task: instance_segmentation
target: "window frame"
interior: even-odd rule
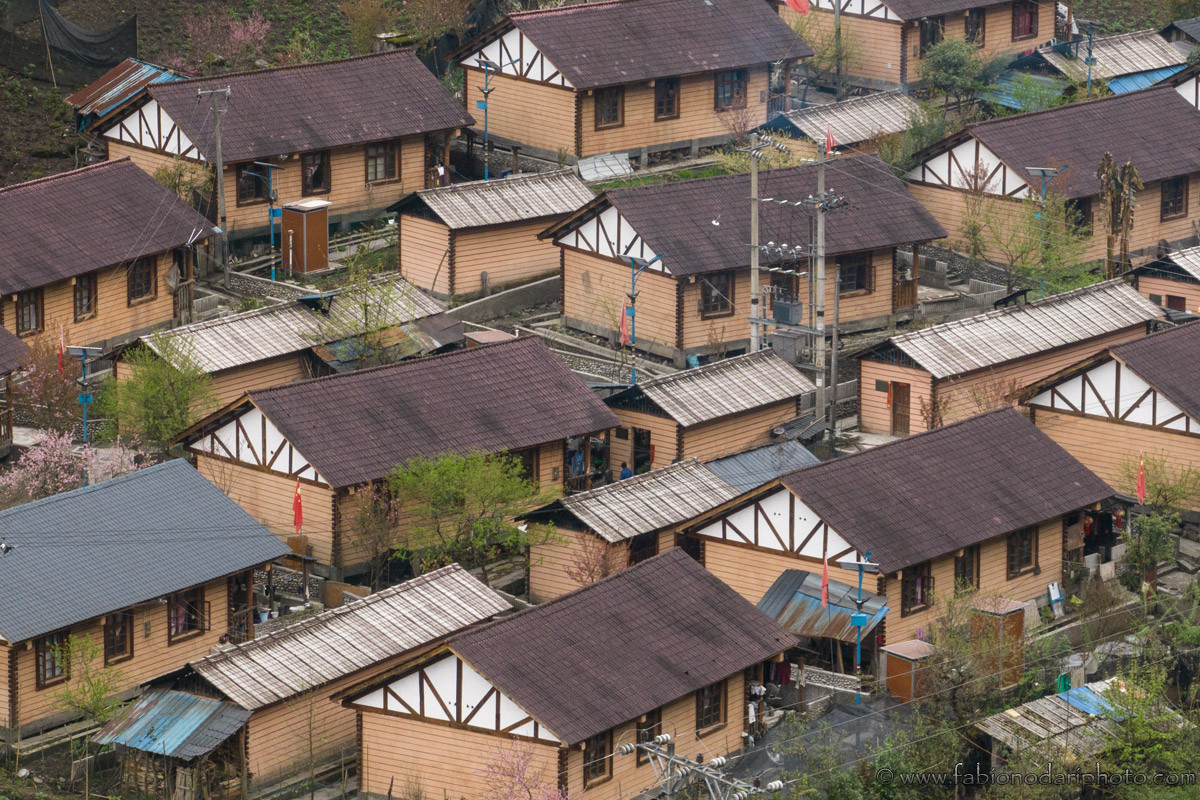
[[[602,733],[587,738],[584,742],[582,752],[583,785],[585,790],[610,780],[613,776],[612,764],[613,758],[613,732],[610,728]],[[604,749],[598,756],[594,749],[597,745]],[[596,764],[600,765],[597,770]]]
[[[874,268],[870,251],[852,254],[838,258],[837,262],[840,272],[840,278],[838,286],[839,295],[843,297],[857,293],[862,294],[868,294],[874,290],[873,272]],[[855,269],[856,277],[853,288],[847,288],[846,274],[848,269]]]
[[[331,151],[326,149],[306,152],[301,154],[300,159],[302,196],[306,197],[329,194],[332,188],[332,174]],[[318,186],[310,177],[307,167],[307,162],[314,158],[321,158],[325,166],[325,184]]]
[[[62,629],[44,635],[35,639],[35,688],[39,690],[63,684],[70,679],[69,629]],[[61,671],[54,677],[47,679],[45,672],[48,656],[53,657],[57,664]],[[55,647],[59,648],[58,658],[53,656],[53,651]],[[47,646],[50,639],[58,640],[53,644]]]
[[[363,146],[364,162],[364,179],[367,184],[374,185],[379,185],[401,181],[401,142],[397,139],[367,143]],[[390,172],[384,177],[372,177],[372,161],[383,158],[385,169],[390,156],[392,163]],[[383,150],[382,154],[372,155],[372,148]]]
[[[652,532],[635,535],[629,538],[628,553],[628,565],[633,566],[657,555],[659,551],[657,533]],[[635,550],[635,544],[639,546]],[[647,542],[650,546],[645,546]]]
[[[699,278],[700,297],[699,302],[699,313],[703,320],[728,317],[736,313],[734,294],[736,278],[733,270],[721,270],[716,272],[701,274]],[[717,303],[714,305],[707,302],[707,294],[710,290]],[[715,285],[717,280],[726,282],[725,291]],[[723,303],[719,298],[724,298]]]
[[[97,314],[98,296],[98,272],[95,271],[76,276],[72,289],[74,322],[80,322],[94,318]],[[90,306],[88,310],[81,313],[80,309],[81,291],[82,287],[87,287],[87,301]]]
[[[727,721],[727,714],[726,679],[716,682],[700,688],[695,692],[696,702],[696,736],[700,738],[723,727]],[[711,721],[706,714],[710,711],[709,707],[715,692],[718,716],[717,721]]]
[[[127,306],[132,306],[152,301],[158,297],[158,276],[157,272],[158,260],[156,255],[138,257],[127,269]],[[147,275],[148,293],[134,296],[135,285],[141,282],[138,276],[144,271]]]
[[[926,561],[903,568],[901,572],[901,617],[926,610],[930,608],[934,586],[931,561]],[[918,580],[922,581],[919,591],[920,602],[915,602],[917,587],[913,585]]]
[[[662,733],[662,706],[646,713],[643,719],[638,720],[635,724],[635,739],[637,743],[648,743],[653,741],[655,737]],[[636,748],[636,764],[640,766],[650,762],[648,754],[641,748]]]
[[[256,175],[246,176],[252,179],[255,188],[254,193],[244,196],[242,191],[243,179],[243,173],[254,166],[254,162],[243,162],[235,165],[235,197],[236,207],[259,205],[268,203],[270,194],[267,184],[263,179]]]
[[[1036,0],[1012,0],[1012,21],[1011,40],[1015,42],[1038,37],[1039,19],[1039,8]],[[1024,13],[1029,14],[1029,33],[1018,33],[1018,22]]]
[[[42,286],[17,293],[14,307],[16,332],[18,336],[29,336],[39,334],[45,329],[44,322],[44,298]],[[35,317],[33,327],[23,327],[26,308],[31,308]]]
[[[929,51],[945,39],[945,15],[934,15],[917,20],[918,32],[918,58],[925,58]]]
[[[197,586],[179,592],[175,592],[168,596],[167,616],[168,646],[200,636],[207,630],[209,621],[207,612],[204,586]],[[176,627],[173,619],[182,600],[186,606],[194,607],[197,612],[196,626],[181,633],[176,631]],[[189,595],[197,598],[194,603],[185,599]]]
[[[594,129],[598,131],[623,127],[625,123],[625,85],[618,85],[595,89],[593,95]],[[608,106],[610,94],[615,100],[616,119],[611,121],[602,121],[602,108]]]
[[[970,575],[966,585],[979,589],[980,549],[979,545],[972,545],[963,548],[963,556],[956,555],[953,563],[955,583],[955,591],[959,590],[962,578],[960,564],[968,564]]]
[[[1038,553],[1039,545],[1038,529],[1035,525],[1009,532],[1006,537],[1006,579],[1012,580],[1034,572],[1038,569]],[[1028,563],[1023,562],[1014,569],[1014,547],[1026,548],[1023,542],[1026,538],[1028,542]]]
[[[1174,220],[1187,216],[1188,211],[1190,187],[1189,177],[1187,175],[1161,181],[1160,188],[1160,221]],[[1179,209],[1173,212],[1168,211],[1167,186],[1177,187],[1178,191],[1170,201],[1172,206],[1178,204]]]
[[[104,666],[125,662],[134,658],[134,631],[135,616],[132,609],[125,609],[104,616]],[[123,652],[114,652],[115,640],[115,634],[117,618],[124,619],[126,643]]]
[[[967,9],[964,20],[964,36],[966,41],[973,44],[978,48],[984,47],[986,36],[986,23],[987,15],[986,8],[980,7],[980,8]],[[972,23],[973,19],[976,26],[976,37],[973,39],[970,34]]]
[[[728,70],[720,70],[713,73],[714,79],[714,110],[720,112],[743,109],[747,107],[747,101],[749,90],[749,70],[744,68]],[[729,100],[728,104],[721,103],[725,87],[729,87]]]
[[[693,533],[681,533],[676,536],[675,545],[681,549],[686,554],[702,566],[704,566],[706,561],[706,550],[704,538],[697,534]]]
[[[654,89],[654,106],[653,110],[655,122],[675,120],[680,118],[680,99],[681,79],[677,77],[656,78]],[[670,98],[672,102],[672,112],[666,114],[660,113],[660,106],[664,99],[661,95],[667,87],[671,87]]]

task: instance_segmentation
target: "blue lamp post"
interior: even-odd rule
[[[861,667],[862,655],[861,651],[862,633],[868,621],[868,617],[862,610],[864,602],[862,589],[864,573],[879,573],[879,566],[870,561],[872,553],[868,551],[863,554],[863,561],[852,560],[842,561],[838,563],[842,569],[858,571],[858,587],[856,601],[856,612],[851,615],[851,624],[856,628],[856,647],[855,672],[858,679],[856,686],[856,705],[861,704]]]
[[[94,347],[70,346],[66,348],[68,355],[79,359],[81,366],[81,375],[78,381],[82,390],[78,395],[78,401],[82,407],[82,432],[83,444],[87,444],[89,440],[88,421],[88,408],[94,399],[93,394],[87,391],[87,367],[89,358],[99,357],[102,352],[102,348]],[[84,479],[84,486],[88,485],[88,474],[85,466],[83,475]]]
[[[1041,221],[1040,247],[1042,251],[1038,254],[1044,259],[1045,239],[1045,205],[1047,196],[1048,184],[1053,178],[1069,169],[1069,164],[1065,164],[1058,168],[1047,167],[1027,167],[1026,169],[1033,177],[1040,177],[1041,182],[1040,195],[1041,210],[1034,215]],[[1043,274],[1040,284],[1040,296],[1045,297],[1045,279]]]
[[[636,287],[637,279],[646,268],[662,259],[662,254],[658,254],[649,260],[632,256],[621,256],[621,260],[628,264],[631,268],[631,290],[628,295],[630,302],[628,308],[623,311],[629,318],[630,332],[630,344],[634,345],[636,341],[636,320],[635,311],[637,292]],[[633,360],[631,368],[631,383],[635,386],[637,381],[636,360]]]
[[[489,141],[488,124],[488,97],[493,90],[490,86],[490,78],[492,74],[500,73],[503,68],[519,62],[519,57],[503,64],[498,64],[484,57],[479,57],[475,60],[484,72],[484,86],[479,89],[484,96],[484,100],[477,100],[476,109],[484,111],[484,138],[483,142],[484,154],[484,181],[489,180],[489,150],[488,145]]]
[[[274,220],[281,215],[274,207],[275,193],[273,187],[273,170],[279,168],[279,165],[258,161],[254,161],[253,165],[262,168],[266,174],[244,170],[243,174],[250,175],[263,181],[267,184],[268,214],[268,222],[271,252],[275,253]],[[272,263],[271,278],[273,282],[276,278],[276,269],[273,261]]]

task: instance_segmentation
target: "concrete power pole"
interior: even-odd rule
[[[759,137],[757,133],[750,133],[750,191],[751,195],[750,222],[750,281],[751,324],[750,353],[758,352],[761,347],[762,327],[759,321],[761,317],[761,300],[759,266],[760,261],[759,248],[759,237],[760,217],[758,183],[759,174]]]
[[[841,19],[842,5],[841,0],[837,0],[834,4],[834,10],[835,66],[835,96],[837,101],[844,100],[843,79],[842,73],[843,67],[843,44],[841,26]]]
[[[223,285],[226,290],[230,288],[225,192],[221,132],[221,119],[225,109],[221,108],[218,99],[223,94],[227,101],[231,94],[231,86],[222,89],[198,90],[198,96],[209,96],[212,102],[212,110],[215,118],[214,127],[214,137],[215,175],[218,197],[218,256],[223,274]]]
[[[818,158],[816,209],[817,213],[816,228],[816,287],[814,317],[815,339],[815,357],[817,394],[816,401],[816,421],[825,420],[826,406],[826,391],[825,378],[826,372],[825,309],[826,286],[825,212],[823,203],[825,192],[825,163],[827,158],[823,145]],[[835,2],[835,7],[841,4]]]

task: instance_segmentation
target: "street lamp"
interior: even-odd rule
[[[265,170],[266,175],[248,170],[243,170],[243,174],[249,175],[264,181],[267,185],[268,213],[268,222],[271,251],[274,255],[275,244],[274,231],[274,220],[278,215],[274,207],[275,193],[273,186],[273,170],[278,169],[280,165],[255,160],[252,164]],[[276,279],[276,266],[272,260],[271,277],[272,282]]]
[[[479,89],[484,96],[484,100],[477,100],[476,108],[484,112],[484,138],[483,142],[484,154],[484,181],[489,180],[489,150],[488,145],[489,141],[488,126],[488,97],[493,90],[490,86],[490,76],[495,73],[500,73],[504,67],[520,62],[520,58],[514,59],[504,64],[499,64],[481,56],[476,58],[476,62],[484,70],[484,85]]]
[[[864,573],[879,573],[879,566],[870,561],[872,553],[868,550],[863,556],[863,561],[851,560],[842,561],[838,564],[843,570],[858,570],[858,584],[857,597],[855,601],[857,610],[851,617],[851,624],[856,628],[856,656],[855,660],[856,684],[856,705],[861,704],[861,655],[862,632],[868,621],[867,615],[862,612],[864,602],[862,588]]]
[[[637,279],[646,268],[662,259],[662,254],[658,254],[649,260],[633,256],[620,256],[621,260],[631,267],[631,290],[628,295],[630,302],[628,309],[623,312],[628,316],[630,328],[630,344],[634,345],[636,341],[636,322],[635,309],[637,293],[636,288]],[[637,376],[636,371],[636,354],[634,354],[631,369],[631,384],[636,385]]]
[[[1065,164],[1058,168],[1045,167],[1025,167],[1031,176],[1040,178],[1041,182],[1040,196],[1041,210],[1035,216],[1041,221],[1040,244],[1040,250],[1039,254],[1043,263],[1043,276],[1041,280],[1041,296],[1045,296],[1044,262],[1045,258],[1045,207],[1048,185],[1051,180],[1068,169],[1070,164]]]
[[[81,375],[78,380],[81,390],[78,395],[78,401],[82,407],[82,419],[83,441],[85,447],[89,441],[88,426],[88,408],[94,399],[93,394],[87,391],[87,366],[89,358],[94,359],[99,357],[103,351],[100,347],[68,346],[66,350],[67,354],[80,360],[81,366]],[[88,485],[88,473],[85,465],[83,473],[84,485]]]

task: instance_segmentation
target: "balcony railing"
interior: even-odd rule
[[[896,280],[893,285],[893,310],[903,309],[912,307],[917,304],[917,282],[914,278],[907,280]]]

